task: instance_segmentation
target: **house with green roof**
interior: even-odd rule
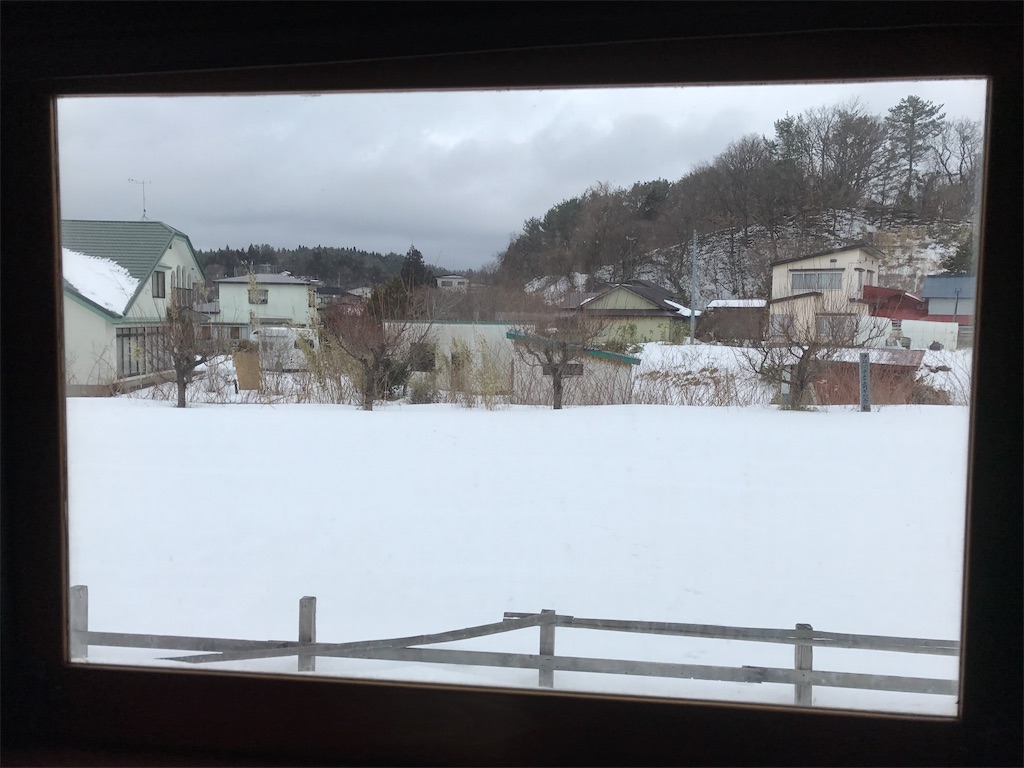
[[[159,342],[169,302],[175,297],[183,306],[195,306],[195,289],[206,281],[187,235],[160,221],[115,221],[61,220],[61,251],[63,282],[64,343],[66,393],[70,395],[106,395],[118,388],[146,386],[169,367]]]

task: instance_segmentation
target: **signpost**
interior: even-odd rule
[[[868,352],[862,351],[859,356],[860,388],[860,412],[868,412],[871,410],[870,405],[870,356]]]

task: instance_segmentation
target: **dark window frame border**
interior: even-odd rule
[[[3,456],[3,745],[70,745],[228,756],[259,756],[270,762],[545,764],[1021,764],[1021,572],[1020,419],[1006,409],[1020,406],[1020,361],[1010,371],[994,346],[1020,348],[1020,224],[1021,48],[1018,4],[964,4],[959,23],[927,26],[933,19],[950,15],[933,4],[918,4],[919,28],[875,29],[850,17],[870,14],[879,6],[854,4],[827,7],[831,29],[784,35],[760,34],[757,23],[738,23],[745,35],[687,40],[541,48],[286,69],[166,74],[138,49],[122,63],[107,56],[106,71],[131,73],[145,61],[156,74],[100,80],[84,77],[14,79],[5,64],[3,94],[3,253],[35,255],[2,259],[4,351],[18,350],[17,368],[35,371],[34,377],[20,376],[10,353],[2,356]],[[990,129],[984,201],[981,274],[971,456],[962,715],[956,720],[745,706],[294,678],[67,665],[65,658],[66,599],[61,342],[56,254],[58,222],[53,99],[57,94],[290,90],[300,81],[304,90],[665,82],[755,82],[898,77],[973,75],[991,77]],[[10,330],[22,324],[52,342],[26,352]],[[250,54],[226,51],[220,66],[264,63],[255,46]],[[42,299],[19,300],[11,285],[52,286]],[[572,26],[553,33],[556,42],[577,42]],[[736,29],[740,4],[727,4],[728,29]],[[181,48],[175,35],[164,27],[151,34]],[[302,39],[293,42],[293,63],[301,62]],[[102,47],[112,36],[97,31],[91,38]],[[1000,5],[1017,9],[1010,25]],[[31,450],[12,451],[29,438]]]
[[[154,270],[152,277],[152,296],[155,298],[166,298],[166,272],[159,270]]]

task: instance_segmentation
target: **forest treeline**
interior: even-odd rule
[[[912,95],[904,98],[884,116],[872,115],[856,100],[812,109],[776,120],[772,137],[750,134],[731,142],[723,152],[674,181],[659,179],[616,189],[603,182],[550,208],[542,217],[528,219],[491,266],[497,281],[520,285],[542,275],[565,276],[578,272],[618,282],[639,277],[654,264],[662,278],[688,297],[689,259],[684,249],[695,231],[701,240],[715,241],[717,282],[725,291],[739,297],[763,295],[770,261],[814,251],[817,243],[829,248],[828,235],[848,231],[852,217],[877,228],[896,227],[902,222],[943,221],[970,222],[981,165],[982,126],[965,118],[947,120],[941,106]]]
[[[234,276],[236,269],[253,268],[265,264],[274,265],[278,271],[287,271],[294,275],[315,278],[330,286],[338,286],[348,289],[385,283],[400,272],[405,256],[397,253],[384,254],[343,247],[301,246],[293,249],[251,244],[246,249],[233,249],[228,246],[215,250],[195,252],[208,280]]]

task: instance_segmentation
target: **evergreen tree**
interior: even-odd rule
[[[409,291],[403,279],[398,276],[393,276],[386,284],[374,286],[368,301],[366,310],[369,315],[379,322],[403,318],[407,315],[409,300]]]
[[[890,108],[885,122],[888,133],[888,143],[898,163],[897,171],[901,193],[900,203],[906,205],[915,200],[914,190],[920,177],[918,167],[930,152],[932,141],[942,132],[945,114],[940,112],[942,106],[912,95],[903,99],[894,107]]]
[[[400,271],[401,279],[407,289],[411,290],[421,286],[434,284],[435,278],[433,272],[426,266],[422,253],[412,245],[406,255]]]
[[[939,265],[945,275],[966,275],[973,274],[973,249],[970,241],[966,240],[958,244],[956,251],[942,260]]]

